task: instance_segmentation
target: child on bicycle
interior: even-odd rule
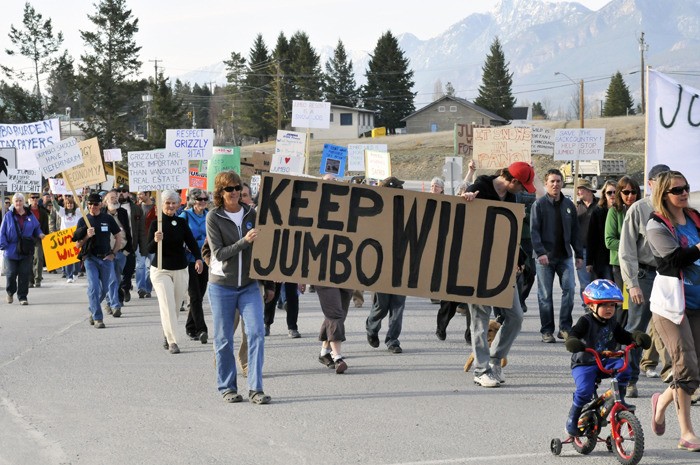
[[[645,333],[638,331],[630,333],[624,329],[614,317],[616,306],[623,302],[623,295],[614,282],[606,279],[597,279],[590,283],[583,292],[584,303],[590,311],[583,315],[572,328],[565,343],[567,350],[573,353],[571,360],[572,375],[577,386],[573,396],[573,402],[566,423],[566,433],[572,436],[580,436],[577,424],[583,406],[592,400],[595,390],[596,378],[605,378],[609,376],[599,370],[593,355],[584,351],[587,347],[599,352],[617,350],[619,344],[626,345],[634,342],[645,349],[651,346],[651,338]],[[629,367],[624,371],[617,374],[620,394],[623,401],[631,375]],[[603,366],[607,369],[620,369],[624,363],[624,358],[602,358]]]

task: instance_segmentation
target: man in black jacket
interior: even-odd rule
[[[30,196],[30,202],[29,209],[39,222],[42,233],[45,235],[49,233],[49,213],[47,209],[39,204],[40,195],[37,193],[32,193]],[[33,272],[30,276],[29,287],[41,287],[42,273],[44,265],[44,256],[40,241],[39,240],[35,249],[33,261]]]
[[[120,207],[116,190],[112,190],[106,194],[103,200],[104,207],[103,212],[112,217],[120,228],[122,239],[121,247],[116,250],[114,260],[114,270],[112,275],[109,280],[109,284],[104,311],[116,317],[120,317],[123,303],[119,297],[120,284],[124,267],[126,262],[126,258],[131,255],[132,245],[132,238],[128,215],[126,211]]]
[[[128,185],[122,184],[117,188],[118,200],[121,209],[125,211],[128,216],[132,241],[129,247],[122,273],[119,296],[121,301],[130,302],[130,291],[132,288],[132,278],[134,274],[136,266],[136,255],[137,249],[142,255],[146,255],[147,232],[145,228],[145,216],[142,208],[134,202],[130,193]]]

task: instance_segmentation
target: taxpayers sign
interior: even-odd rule
[[[60,142],[60,127],[59,120],[54,118],[42,121],[20,124],[0,124],[0,147],[13,147],[17,149],[17,168],[34,169],[38,168],[37,161],[33,154],[37,150],[43,149]]]
[[[468,302],[507,307],[512,305],[520,236],[524,207],[519,204],[479,200],[467,202],[460,198],[403,190],[269,174],[262,179],[256,229],[260,230],[253,248],[251,274],[254,278],[290,282],[299,282],[351,289],[363,289],[401,295],[411,295],[460,302]]]

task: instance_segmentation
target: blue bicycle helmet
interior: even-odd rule
[[[583,292],[583,300],[586,305],[592,304],[611,303],[609,302],[619,303],[623,302],[623,296],[621,291],[613,281],[605,279],[598,279],[593,281],[587,286]]]

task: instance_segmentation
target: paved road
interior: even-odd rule
[[[573,386],[568,367],[569,359],[562,343],[544,345],[540,342],[538,317],[532,310],[526,314],[524,328],[510,355],[506,385],[497,389],[480,389],[462,369],[467,353],[463,337],[466,321],[458,315],[448,328],[448,339],[442,343],[434,337],[436,306],[417,298],[408,298],[401,341],[405,353],[396,355],[368,346],[363,328],[368,308],[351,309],[347,324],[348,342],[342,347],[350,369],[341,376],[319,364],[316,335],[322,318],[315,293],[302,296],[299,326],[303,339],[288,340],[282,310],[265,345],[265,391],[273,397],[272,405],[225,404],[216,390],[212,346],[186,340],[181,318],[179,330],[181,354],[173,356],[163,349],[156,299],[135,299],[126,305],[122,319],[107,317],[105,330],[96,330],[87,323],[85,279],[67,285],[55,275],[48,275],[41,289],[30,289],[29,307],[0,303],[0,464],[355,464],[565,464],[569,463],[604,464],[618,463],[601,446],[585,459],[566,446],[561,458],[549,454],[549,439],[562,434]],[[651,434],[649,398],[660,386],[659,380],[641,380],[638,415],[645,427],[647,448],[643,463],[700,464],[700,455],[675,450],[678,434],[677,421],[670,415],[666,435],[660,438]],[[700,426],[700,407],[693,409],[693,420]],[[239,376],[240,391],[245,392],[245,378]],[[537,309],[533,293],[528,307]]]

